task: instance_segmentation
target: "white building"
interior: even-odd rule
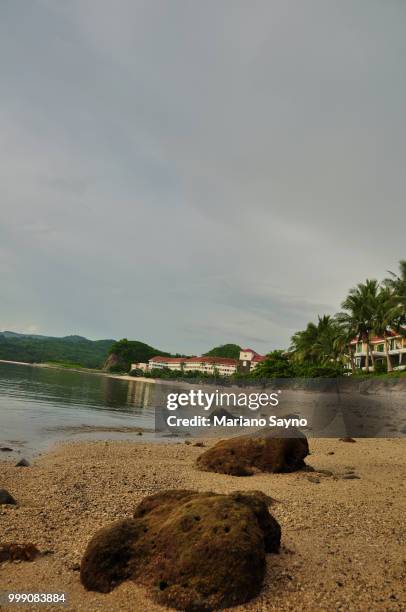
[[[246,373],[255,368],[265,357],[248,348],[241,350],[239,359],[206,356],[190,357],[174,357],[156,356],[152,358],[146,363],[135,363],[131,365],[131,370],[138,369],[144,372],[153,370],[167,368],[171,370],[176,370],[188,372],[195,371],[209,374],[213,374],[217,373],[222,376],[230,376],[238,370],[239,372]]]
[[[406,335],[389,331],[387,334],[387,345],[392,364],[394,370],[406,370]],[[375,336],[369,340],[370,349],[372,353],[369,356],[369,369],[373,371],[372,358],[376,361],[386,361],[387,355],[385,351],[385,339],[381,337]],[[356,368],[366,369],[366,365],[367,345],[365,340],[354,339],[350,344],[350,348],[352,351]]]

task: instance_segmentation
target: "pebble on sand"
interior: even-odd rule
[[[5,544],[0,543],[0,562],[9,561],[33,561],[40,553],[38,549],[35,545],[31,543],[23,544],[9,543]]]
[[[16,467],[30,467],[30,463],[24,458],[21,459],[21,460],[16,463]]]
[[[0,505],[16,505],[17,503],[13,496],[5,489],[0,489]]]

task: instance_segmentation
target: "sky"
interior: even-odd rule
[[[406,3],[402,0],[242,0],[127,0],[30,0],[0,0],[0,329],[54,335],[81,334],[93,339],[125,337],[144,341],[163,350],[198,354],[220,344],[234,342],[263,352],[288,346],[291,335],[322,314],[336,312],[350,287],[366,278],[384,278],[406,254],[405,227],[406,109]]]

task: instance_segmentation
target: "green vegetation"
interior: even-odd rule
[[[337,321],[328,315],[318,317],[317,324],[309,322],[305,330],[297,332],[291,339],[292,346],[294,347],[293,360],[297,363],[323,364],[327,361],[335,360],[340,355],[340,345],[338,345],[337,340],[341,332],[341,328]]]
[[[388,340],[393,332],[400,335],[406,335],[406,260],[401,260],[399,276],[391,271],[389,277],[380,283],[374,279],[368,279],[350,290],[342,305],[342,311],[333,317],[327,315],[318,318],[318,324],[309,323],[305,330],[297,332],[292,338],[289,358],[292,363],[321,368],[336,368],[337,372],[346,363],[350,363],[352,374],[359,374],[355,365],[354,353],[355,347],[349,343],[353,338],[366,344],[365,373],[369,374],[371,364],[376,375],[388,374],[402,375],[402,373],[393,371],[392,357],[389,352]],[[373,336],[383,337],[385,359],[377,359],[372,351],[371,340]]]
[[[41,336],[18,334],[10,332],[0,333],[0,359],[26,362],[31,363],[52,363],[56,365],[72,367],[101,368],[115,340],[103,340],[93,341],[80,336],[69,336],[60,338],[54,337]]]
[[[105,365],[105,369],[114,372],[129,372],[132,363],[141,362],[146,362],[153,357],[158,355],[167,356],[171,356],[170,353],[164,352],[154,348],[140,341],[130,341],[125,338],[114,343],[111,347],[109,353],[109,357]]]
[[[142,342],[123,339],[119,341],[111,340],[92,341],[80,336],[55,337],[47,336],[18,334],[13,332],[0,332],[0,359],[33,363],[43,363],[71,369],[81,368],[100,369],[104,367],[108,370],[116,372],[128,372],[131,363],[138,362],[144,362],[156,355],[170,356],[170,354],[154,348]]]
[[[135,377],[140,376],[147,378],[169,380],[180,380],[198,383],[199,382],[225,382],[231,379],[231,377],[218,374],[213,374],[197,371],[187,370],[189,371],[173,370],[166,367],[161,368],[157,368],[143,373],[141,370],[132,370],[131,375]]]
[[[280,350],[276,350],[268,354],[265,360],[259,363],[250,375],[250,377],[259,379],[276,378],[289,378],[294,376],[293,362],[292,361],[287,354]]]
[[[75,369],[82,370],[88,370],[97,371],[100,369],[98,368],[91,368],[81,365],[83,364],[71,362],[53,361],[47,361],[43,364],[50,367],[54,367],[68,369],[77,370]]]
[[[204,354],[204,356],[219,357],[227,358],[238,359],[241,349],[240,345],[234,344],[224,344],[226,345],[221,345],[212,349],[208,352]]]
[[[272,378],[291,378],[295,377],[302,378],[316,378],[320,377],[333,378],[343,374],[343,366],[338,362],[322,363],[314,361],[299,361],[294,359],[288,354],[280,350],[269,353],[264,361],[261,362],[249,376],[253,379],[259,379],[264,380]]]

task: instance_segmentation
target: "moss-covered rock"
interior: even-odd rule
[[[220,441],[199,456],[197,460],[198,467],[206,471],[210,471],[238,476],[251,476],[255,471],[272,472],[291,472],[301,469],[305,466],[304,459],[309,453],[307,438],[299,430],[291,431],[295,437],[287,437],[286,431],[277,428],[270,430],[262,430],[253,434],[235,437]]]
[[[40,553],[36,546],[31,543],[24,544],[10,543],[6,543],[4,544],[0,543],[0,562],[9,561],[33,561]]]
[[[133,518],[115,523],[99,531],[89,543],[81,564],[81,580],[86,589],[107,592],[124,580],[132,579],[148,588],[150,596],[160,603],[182,610],[197,612],[204,612],[244,603],[256,595],[261,589],[266,563],[265,556],[266,552],[278,552],[280,543],[280,526],[268,511],[266,497],[256,492],[225,495],[178,490],[164,492],[145,498],[136,509]]]

